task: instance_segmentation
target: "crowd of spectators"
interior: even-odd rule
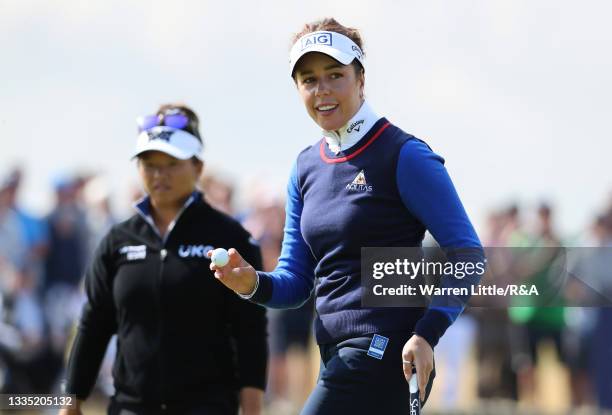
[[[54,204],[47,216],[35,217],[23,210],[17,202],[23,173],[19,167],[0,176],[0,392],[5,393],[52,393],[59,392],[66,352],[83,300],[82,277],[89,258],[102,235],[119,219],[111,209],[111,188],[102,176],[58,176],[53,180]],[[573,408],[584,405],[612,409],[612,309],[608,307],[566,307],[562,305],[542,307],[511,304],[518,307],[491,307],[469,308],[449,330],[436,350],[436,359],[446,363],[448,375],[440,385],[443,406],[454,407],[458,400],[461,364],[470,350],[475,350],[477,369],[477,396],[481,399],[504,399],[531,402],[537,401],[538,387],[535,376],[541,343],[553,345],[559,361],[568,371]],[[540,259],[538,269],[522,270],[523,281],[547,280],[563,247],[571,245],[585,247],[580,259],[568,265],[570,272],[604,298],[612,298],[612,283],[609,277],[610,254],[596,250],[612,246],[612,203],[594,216],[591,226],[578,241],[567,241],[555,228],[555,206],[543,202],[536,209],[526,210],[514,204],[491,212],[481,235],[483,246],[526,248]],[[309,358],[314,304],[310,301],[300,309],[269,312],[271,361],[269,371],[268,404],[288,413],[300,407],[314,380]],[[205,176],[200,184],[209,203],[221,210],[238,218],[261,246],[265,271],[274,269],[280,252],[284,222],[284,197],[263,185],[251,190],[245,204],[247,210],[236,210],[234,203],[235,189],[231,182],[215,176]],[[99,391],[105,394],[113,393],[110,372],[114,347],[112,343],[100,374]],[[522,262],[510,259],[506,271],[518,273],[513,267]],[[287,359],[297,359],[299,376],[291,376],[290,370],[296,363]],[[585,295],[568,283],[568,295]]]

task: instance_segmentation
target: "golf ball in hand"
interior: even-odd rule
[[[213,264],[219,267],[222,267],[226,265],[229,261],[229,255],[227,250],[223,248],[218,248],[214,250],[211,256],[211,260]]]

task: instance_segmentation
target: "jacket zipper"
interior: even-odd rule
[[[149,224],[161,241],[161,249],[159,250],[160,260],[160,264],[158,276],[158,300],[160,316],[159,331],[160,352],[158,357],[159,361],[160,385],[160,389],[161,403],[160,407],[163,411],[167,408],[164,384],[163,351],[162,349],[163,345],[162,337],[163,331],[163,313],[162,292],[164,265],[168,252],[166,248],[166,244],[172,231],[173,231],[180,218],[186,209],[195,201],[195,197],[191,196],[179,211],[177,215],[170,225],[165,235],[162,237],[151,217],[145,214],[139,209],[137,209],[138,214]]]
[[[162,294],[163,276],[165,260],[167,256],[167,250],[165,247],[165,240],[162,243],[162,248],[159,252],[160,258],[160,264],[158,278],[158,292],[159,296],[158,298],[160,318],[159,327],[159,340],[160,344],[158,357],[159,361],[160,383],[161,407],[162,410],[166,409],[166,403],[165,405],[166,398],[165,394],[164,381],[165,376],[164,369],[163,349],[164,345],[163,341],[164,321],[162,317],[163,313]]]

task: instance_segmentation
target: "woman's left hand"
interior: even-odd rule
[[[415,365],[420,396],[420,400],[424,402],[425,396],[425,390],[431,373],[433,369],[433,349],[423,337],[414,334],[405,344],[402,351],[403,369],[407,383],[412,376],[412,366]]]
[[[259,415],[262,413],[263,405],[263,397],[264,391],[254,387],[243,387],[240,391],[240,406],[242,415]]]

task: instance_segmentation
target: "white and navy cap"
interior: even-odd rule
[[[184,160],[189,159],[195,156],[202,161],[202,142],[192,134],[183,130],[165,126],[157,126],[148,130],[141,132],[138,137],[135,151],[132,156],[132,159],[147,151],[160,151],[178,159]]]
[[[356,58],[365,69],[363,52],[359,46],[348,37],[337,32],[325,31],[316,31],[305,35],[298,39],[293,46],[290,52],[290,73],[293,77],[296,64],[301,57],[307,53],[314,52],[318,52],[323,53],[335,59],[344,65],[348,65]]]

